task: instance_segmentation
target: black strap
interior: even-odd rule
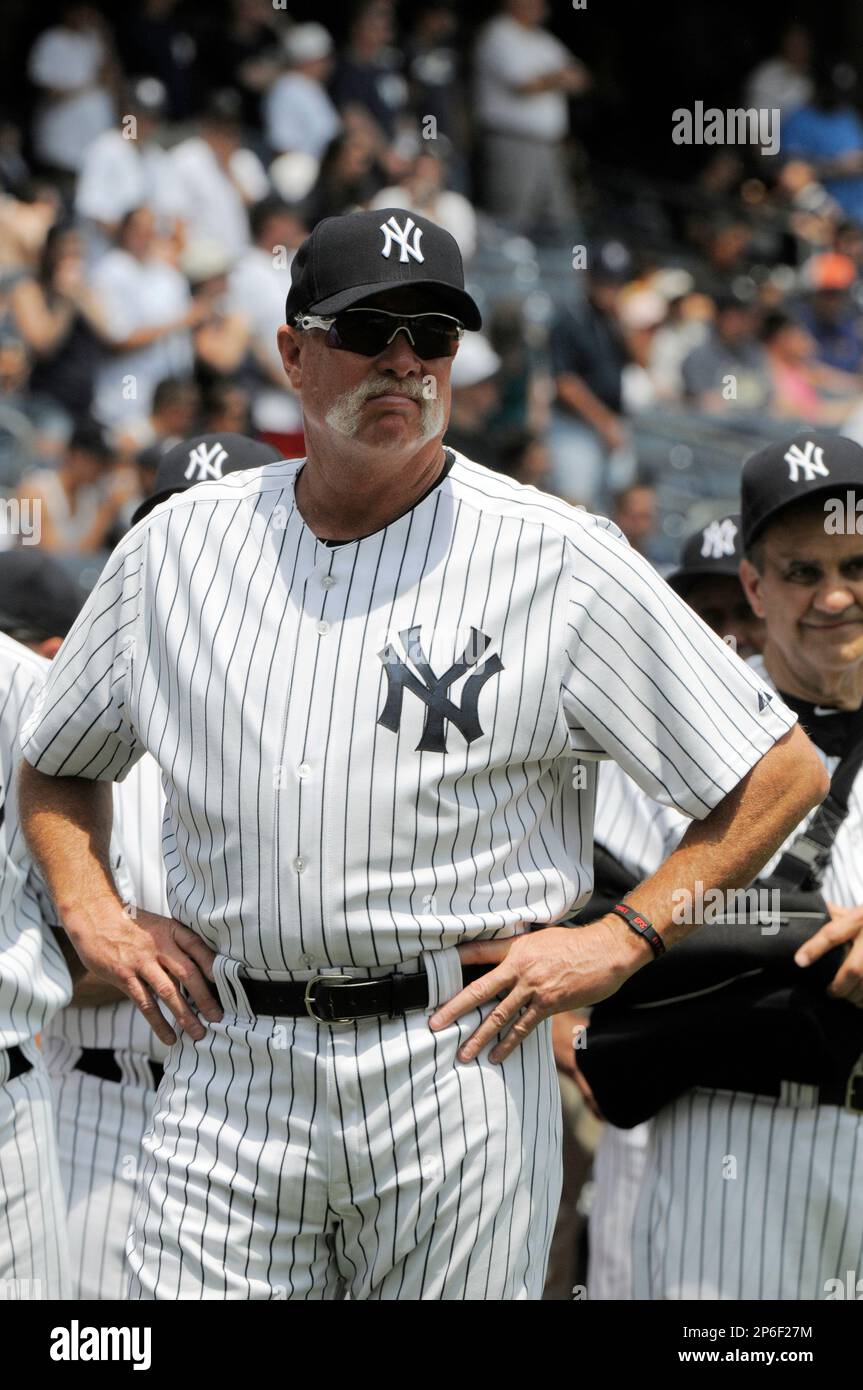
[[[831,778],[830,790],[807,828],[801,832],[784,852],[773,872],[765,882],[770,885],[812,892],[821,886],[835,838],[848,813],[851,791],[863,761],[863,735],[844,753]]]

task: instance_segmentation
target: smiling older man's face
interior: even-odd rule
[[[442,436],[449,420],[451,357],[424,359],[418,357],[405,332],[399,331],[385,350],[373,358],[327,346],[324,330],[281,329],[280,336],[284,364],[292,383],[301,393],[305,423],[312,431],[334,434],[383,452],[402,452]],[[440,311],[440,302],[421,290],[406,287],[380,293],[362,302],[366,306],[407,314]],[[285,346],[285,334],[299,347],[297,359]]]

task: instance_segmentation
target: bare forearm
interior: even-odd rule
[[[677,848],[653,875],[629,894],[627,899],[652,922],[669,946],[687,936],[696,923],[672,921],[681,893],[697,894],[696,883],[705,889],[734,889],[748,886],[804,816],[822,800],[830,784],[822,765],[804,732],[797,725],[767,753],[735,789],[704,819],[692,823]]]
[[[72,932],[80,925],[87,926],[109,907],[123,906],[110,868],[110,842],[113,814],[111,784],[73,777],[50,777],[39,772],[24,761],[19,776],[19,797],[23,829],[30,851],[44,878],[63,924]]]
[[[558,401],[575,413],[579,415],[600,432],[604,431],[616,417],[594,393],[581,378],[568,372],[557,377],[555,383]]]

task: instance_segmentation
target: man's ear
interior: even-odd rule
[[[740,582],[750,606],[757,618],[764,619],[766,615],[762,595],[763,577],[753,564],[744,557],[740,562],[740,568],[739,572]]]
[[[289,325],[284,324],[277,331],[277,342],[284,369],[292,387],[299,392],[302,385],[302,373],[300,362],[299,332]]]

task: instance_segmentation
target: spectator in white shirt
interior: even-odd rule
[[[228,305],[234,311],[245,315],[251,326],[251,346],[257,378],[252,401],[252,419],[256,428],[287,432],[297,429],[301,416],[297,400],[288,384],[276,339],[277,330],[284,322],[285,301],[290,284],[290,269],[295,251],[306,235],[306,227],[294,212],[277,198],[263,200],[251,210],[250,219],[254,244],[244,252],[229,277]]]
[[[190,241],[217,241],[232,260],[241,254],[250,242],[247,207],[268,195],[270,186],[266,173],[256,154],[241,146],[240,101],[236,93],[224,90],[213,96],[201,120],[200,133],[182,142],[171,151],[173,168],[183,187],[185,217]]]
[[[327,146],[341,128],[342,121],[324,85],[332,72],[333,43],[328,31],[319,23],[295,25],[286,36],[285,45],[289,69],[276,79],[266,94],[263,105],[265,137],[270,147],[277,153],[298,151],[320,159]]]
[[[164,86],[154,77],[143,77],[136,82],[126,95],[127,110],[120,128],[108,130],[89,147],[77,185],[75,201],[76,211],[85,221],[90,247],[90,260],[93,264],[109,248],[123,219],[135,208],[147,206],[156,214],[159,233],[167,237],[177,236],[185,199],[183,189],[168,153],[160,147],[155,137],[159,119],[165,108],[166,94]]]
[[[809,103],[815,89],[811,74],[811,44],[808,32],[801,24],[792,21],[784,31],[778,52],[758,65],[748,76],[745,86],[746,106],[767,110],[778,109],[784,116]]]
[[[385,188],[375,195],[371,203],[372,208],[400,207],[410,212],[424,215],[450,232],[458,244],[464,261],[468,261],[475,251],[477,235],[476,215],[473,207],[466,197],[445,187],[445,159],[439,142],[433,148],[430,143],[417,154],[411,169],[400,185]]]
[[[138,208],[124,218],[117,237],[117,245],[102,258],[93,275],[93,288],[102,301],[107,333],[114,346],[97,373],[94,412],[103,424],[121,428],[130,439],[137,440],[136,429],[150,413],[154,388],[163,377],[191,375],[193,352],[190,330],[209,314],[209,307],[193,299],[184,275],[154,254],[155,220],[150,208]]]
[[[558,39],[541,26],[547,14],[545,0],[505,0],[502,13],[485,25],[480,34],[475,51],[477,118],[482,132],[486,180],[486,200],[490,213],[520,231],[544,230],[550,235],[565,225],[574,211],[562,147],[569,130],[568,96],[583,93],[591,82],[587,71]]]
[[[72,3],[65,7],[61,24],[43,31],[36,40],[28,59],[28,75],[40,93],[33,128],[33,147],[39,161],[52,169],[73,174],[80,169],[85,153],[94,140],[112,125],[115,117],[113,86],[117,78],[112,43],[103,17],[90,6]]]

